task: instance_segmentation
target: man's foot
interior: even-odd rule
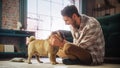
[[[73,65],[80,64],[81,63],[79,59],[72,60],[70,59],[64,59],[62,60],[63,64],[69,65]]]

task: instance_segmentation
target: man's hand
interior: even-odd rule
[[[56,35],[52,35],[50,39],[50,44],[53,46],[57,46],[62,47],[63,46],[65,42],[60,40]]]

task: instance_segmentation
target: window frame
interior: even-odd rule
[[[27,27],[27,0],[19,0],[19,21],[21,22],[23,30],[24,29],[28,28]]]
[[[0,28],[1,30],[2,22],[2,0],[0,0],[0,11],[1,9],[0,14]]]

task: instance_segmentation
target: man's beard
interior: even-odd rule
[[[79,29],[80,25],[79,26],[75,20],[73,20],[72,26],[75,28]]]

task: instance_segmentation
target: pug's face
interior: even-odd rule
[[[58,31],[54,31],[56,32],[52,32],[52,35],[54,35],[61,41],[65,40],[64,39],[63,35]]]
[[[50,43],[51,43],[51,39],[52,37],[56,37],[59,41],[63,42],[64,38],[60,32],[59,31],[55,31],[50,34],[52,35],[50,35],[48,40],[49,42]],[[52,44],[50,44],[50,45],[51,45]]]

